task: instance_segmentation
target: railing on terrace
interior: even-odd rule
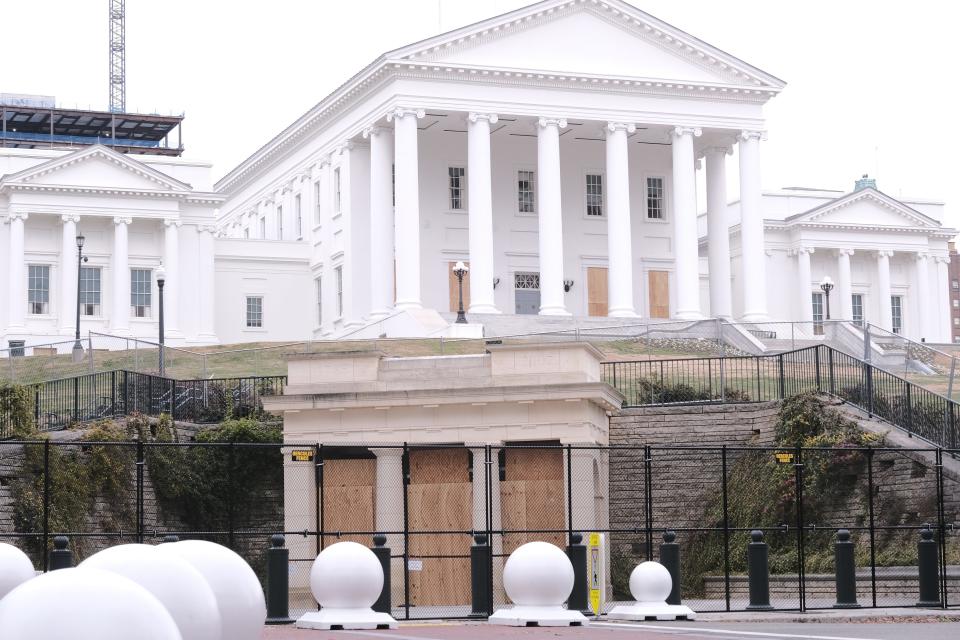
[[[199,423],[219,422],[229,417],[242,417],[262,411],[262,396],[281,394],[287,376],[245,377],[199,380],[179,380],[123,370],[114,370],[54,380],[27,386],[34,398],[34,416],[37,428],[42,431],[53,431],[65,428],[71,424],[138,413],[150,416],[169,414],[175,420]],[[12,426],[6,403],[0,403],[0,438],[9,436]]]
[[[602,364],[602,379],[624,394],[626,406],[698,403],[761,402],[783,399],[803,392],[817,391],[831,394],[904,431],[911,437],[916,436],[938,446],[956,448],[959,442],[960,404],[892,373],[826,345],[819,345],[773,355],[649,361],[606,362]]]

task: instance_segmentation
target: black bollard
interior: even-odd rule
[[[383,587],[379,597],[372,607],[374,611],[387,614],[392,616],[391,587],[391,553],[390,548],[386,547],[387,537],[382,534],[377,534],[373,536],[374,547],[371,549],[380,562],[383,572]]]
[[[266,624],[289,624],[295,621],[289,617],[289,551],[285,546],[284,535],[276,534],[271,537],[271,547],[268,551],[267,558],[266,578],[267,586],[267,613]]]
[[[486,534],[475,534],[474,543],[471,549],[471,575],[472,609],[469,617],[486,617],[490,615],[491,603],[491,594],[489,593],[491,558],[491,548],[488,543]]]
[[[583,536],[579,533],[572,533],[566,551],[574,571],[574,584],[567,603],[567,609],[579,611],[587,616],[593,616],[594,612],[589,608],[589,590],[587,570],[587,547],[582,544]]]
[[[927,523],[921,531],[918,546],[919,587],[920,599],[916,606],[927,607],[941,607],[939,584],[939,555],[938,544],[934,537],[934,532]]]
[[[851,539],[850,531],[841,528],[837,533],[837,539],[835,543],[835,564],[836,602],[833,608],[842,608],[847,609],[860,607],[857,601],[856,578],[855,546]]]
[[[669,571],[672,581],[672,589],[666,601],[667,605],[681,605],[680,570],[680,548],[679,544],[675,542],[676,536],[675,532],[669,530],[664,532],[662,536],[663,542],[660,546],[660,563]]]
[[[759,530],[753,530],[750,535],[752,540],[748,545],[747,553],[748,557],[749,604],[746,610],[770,610],[774,608],[770,605],[769,588],[768,545],[763,541],[764,533]]]
[[[49,554],[49,571],[69,568],[73,567],[73,562],[72,551],[68,548],[69,540],[66,536],[56,536],[53,540],[54,547]]]
[[[166,543],[174,543],[179,541],[179,537],[173,534],[169,534],[164,536],[161,544]]]

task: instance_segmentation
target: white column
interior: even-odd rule
[[[631,123],[608,122],[606,140],[607,219],[608,261],[608,317],[636,317],[633,296],[633,271],[629,168],[627,136],[635,131],[635,125]]]
[[[206,342],[216,342],[215,321],[214,309],[215,305],[215,258],[214,235],[217,227],[211,225],[202,225],[198,227],[199,279],[199,340]],[[263,310],[265,323],[271,322],[269,314],[279,312],[279,309],[267,308]]]
[[[701,135],[700,128],[675,127],[672,132],[674,247],[676,298],[677,305],[674,316],[679,319],[698,319],[702,317],[700,310],[696,189],[695,161],[693,139]]]
[[[9,238],[9,314],[8,335],[25,331],[24,321],[25,309],[27,305],[26,294],[26,278],[24,260],[24,228],[28,213],[23,211],[12,211],[7,218],[10,225]]]
[[[179,299],[181,295],[179,244],[179,229],[183,223],[173,220],[165,220],[163,262],[166,273],[166,277],[164,293],[164,307],[165,333],[169,335],[178,334],[180,326],[179,321]]]
[[[952,302],[949,278],[949,256],[936,256],[935,297],[942,302],[938,316],[939,320],[936,324],[939,334],[939,342],[952,343]]]
[[[403,448],[371,448],[370,450],[376,457],[374,506],[375,504],[375,519],[374,526],[377,532],[395,531],[403,531],[404,525],[403,513],[404,501]],[[391,563],[391,580],[394,602],[401,602],[403,591],[403,563]],[[393,554],[401,554],[405,553],[403,533],[387,535],[387,545]]]
[[[851,265],[850,258],[854,253],[854,249],[840,249],[837,251],[838,263],[838,271],[837,294],[839,304],[836,305],[836,318],[843,320],[852,320],[853,315],[852,302],[852,286]]]
[[[918,287],[911,315],[915,320],[915,339],[920,340],[924,338],[931,340],[935,338],[934,324],[932,316],[936,313],[931,309],[930,288],[930,272],[928,258],[928,253],[920,252],[915,255],[915,281]]]
[[[742,131],[739,137],[741,236],[741,267],[744,305],[743,321],[761,321],[767,319],[766,271],[763,220],[761,201],[759,142],[763,134],[759,131]]]
[[[77,256],[78,250],[76,244],[77,229],[76,225],[79,221],[79,216],[66,214],[61,216],[62,226],[62,237],[59,267],[60,271],[60,303],[58,312],[60,320],[61,333],[72,335],[75,329],[76,314],[78,302],[76,298],[78,271]]]
[[[877,252],[877,302],[879,313],[879,323],[880,327],[888,331],[892,331],[891,289],[890,280],[889,260],[893,255],[892,251],[881,250]]]
[[[111,293],[112,301],[112,309],[110,324],[112,332],[119,335],[129,334],[130,298],[130,278],[128,232],[128,228],[132,221],[131,217],[114,217],[114,238],[112,264],[113,284]]]
[[[374,126],[365,130],[362,135],[370,141],[370,272],[371,320],[381,319],[389,315],[393,306],[394,252],[393,164],[394,160],[393,133],[390,129],[380,126]]]
[[[565,307],[564,292],[564,268],[562,223],[559,130],[567,126],[566,119],[550,118],[540,118],[538,122],[538,154],[537,177],[539,256],[541,303],[539,314],[544,315],[570,315]]]
[[[498,121],[497,114],[469,113],[468,118],[468,160],[467,164],[469,232],[470,290],[470,313],[500,313],[495,305],[493,284],[494,272],[493,223],[490,135],[490,125]]]
[[[797,300],[799,304],[799,311],[798,320],[808,322],[813,321],[812,306],[812,281],[810,257],[815,249],[802,247],[795,250],[797,257]]]
[[[705,149],[707,216],[708,259],[710,315],[715,318],[732,319],[732,314],[729,238],[729,227],[727,219],[726,171],[725,158],[733,152],[730,146],[716,146]]]
[[[395,185],[396,200],[395,213],[396,289],[396,309],[401,310],[422,308],[421,294],[420,234],[418,159],[418,133],[417,120],[426,115],[423,109],[396,108],[387,117],[395,122]]]

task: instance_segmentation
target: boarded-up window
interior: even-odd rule
[[[608,269],[604,267],[587,267],[588,315],[591,316],[606,317],[608,313]]]
[[[648,271],[649,299],[649,312],[651,318],[669,318],[670,314],[669,301],[669,273],[665,271],[652,271]]]

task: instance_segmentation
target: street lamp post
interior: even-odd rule
[[[465,312],[463,302],[463,279],[469,270],[467,266],[461,261],[457,261],[452,270],[454,274],[458,279],[459,297],[459,303],[457,317],[455,323],[462,324],[466,324],[467,320],[465,316]]]
[[[156,270],[155,275],[158,287],[159,303],[159,328],[158,332],[159,352],[159,376],[165,377],[165,345],[164,290],[166,275],[162,262]]]
[[[826,315],[826,319],[831,320],[830,307],[830,293],[835,286],[832,280],[829,276],[824,276],[820,283],[820,289],[825,293]]]
[[[83,348],[80,335],[80,316],[81,302],[80,298],[81,288],[81,277],[82,263],[87,262],[88,258],[81,253],[85,242],[85,237],[81,234],[76,235],[76,245],[78,249],[77,299],[76,304],[75,342],[72,349],[72,353],[74,362],[79,362],[83,357]]]

